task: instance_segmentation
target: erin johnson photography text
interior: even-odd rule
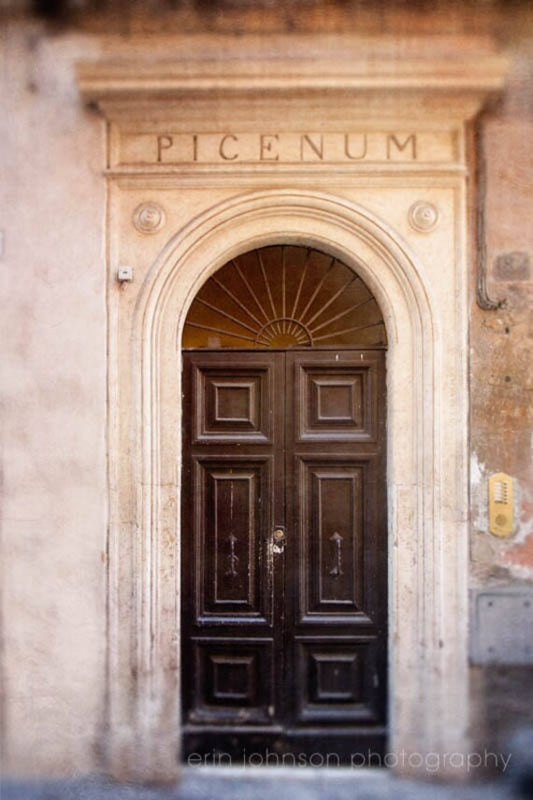
[[[263,751],[243,749],[238,757],[216,750],[205,753],[190,753],[185,762],[190,766],[232,766],[246,768],[269,766],[276,767],[337,767],[341,766],[355,769],[371,767],[382,768],[420,769],[432,774],[442,770],[468,772],[487,769],[504,773],[507,769],[511,760],[511,753],[498,753],[484,749],[470,752],[420,752],[403,750],[396,752],[379,753],[371,750],[356,752],[341,759],[340,755],[334,752],[326,753],[286,753],[280,754],[268,749]]]

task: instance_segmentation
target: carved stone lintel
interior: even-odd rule
[[[133,223],[136,229],[141,233],[152,234],[157,232],[164,226],[166,219],[164,210],[161,206],[153,202],[144,202],[135,209],[133,216]]]

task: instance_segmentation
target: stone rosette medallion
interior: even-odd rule
[[[165,213],[162,207],[156,203],[152,202],[146,202],[139,205],[135,210],[133,216],[133,223],[135,227],[140,233],[151,234],[158,232],[164,225],[166,220]]]
[[[429,202],[422,201],[418,201],[411,206],[408,213],[409,224],[414,230],[425,233],[433,231],[437,226],[439,219],[439,212],[436,206]]]

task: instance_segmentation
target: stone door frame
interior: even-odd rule
[[[390,724],[392,752],[463,751],[467,717],[467,643],[466,639],[467,527],[466,304],[454,304],[455,376],[456,397],[447,399],[447,376],[438,366],[447,340],[435,341],[441,317],[424,284],[420,268],[391,231],[365,211],[344,200],[317,193],[270,191],[250,194],[222,204],[173,237],[153,267],[137,306],[132,334],[133,356],[138,365],[131,389],[140,418],[135,423],[141,460],[137,463],[136,502],[143,525],[124,533],[134,539],[135,650],[130,665],[137,664],[135,686],[111,686],[115,702],[124,708],[134,697],[135,726],[124,731],[128,754],[119,754],[119,763],[133,763],[145,770],[167,773],[179,748],[178,595],[179,514],[180,414],[180,332],[190,304],[203,282],[234,255],[266,244],[295,243],[313,246],[335,255],[358,272],[375,295],[383,312],[388,334],[388,492],[390,559]],[[111,599],[120,598],[124,576],[119,574],[111,586]],[[117,629],[110,642],[116,658],[120,660],[120,633]],[[458,422],[455,438],[447,435],[451,421]],[[446,495],[440,490],[453,474],[454,480]],[[121,602],[113,609],[120,629]]]

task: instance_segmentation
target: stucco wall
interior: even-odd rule
[[[105,717],[106,543],[106,354],[104,129],[99,116],[81,105],[74,78],[75,61],[115,53],[135,40],[139,52],[156,41],[136,38],[141,34],[161,32],[161,17],[147,16],[82,17],[51,28],[37,19],[11,19],[2,39],[2,81],[7,112],[0,117],[4,133],[2,188],[5,194],[0,227],[4,235],[0,265],[2,280],[2,539],[2,707],[5,770],[25,774],[89,772],[102,768]],[[503,103],[486,115],[483,131],[488,183],[487,228],[489,293],[507,304],[498,311],[481,311],[474,302],[475,260],[473,252],[471,326],[472,587],[533,582],[530,386],[530,330],[531,276],[504,280],[493,265],[496,255],[518,251],[533,254],[531,212],[533,167],[530,144],[533,132],[533,36],[532,13],[522,5],[490,4],[459,6],[439,3],[432,16],[422,11],[360,9],[358,4],[311,3],[299,14],[290,2],[283,10],[271,4],[259,11],[229,3],[203,12],[190,5],[164,17],[165,31],[235,33],[325,29],[377,33],[492,33],[513,59],[509,87]],[[533,709],[533,689],[508,669],[473,669],[474,732],[481,741],[496,740]],[[486,477],[500,469],[515,477],[520,505],[517,533],[509,540],[497,541],[487,530]]]
[[[3,42],[3,81],[8,111],[1,114],[6,131],[2,185],[4,195],[1,226],[5,236],[2,260],[2,472],[2,554],[3,700],[5,768],[26,773],[87,771],[95,768],[104,697],[106,497],[106,339],[104,211],[105,189],[101,174],[103,155],[103,124],[79,106],[72,64],[86,46],[74,37],[44,38],[33,25],[10,28]]]

